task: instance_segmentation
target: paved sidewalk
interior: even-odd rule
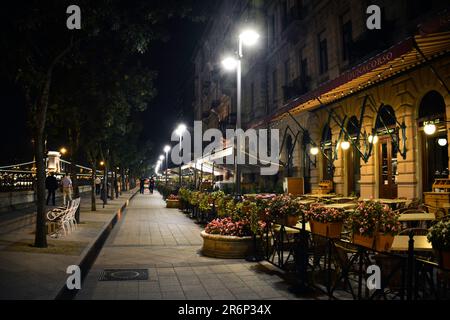
[[[30,247],[34,239],[34,224],[13,231],[0,234],[0,299],[54,299],[64,284],[67,277],[66,270],[68,265],[78,264],[91,247],[104,227],[108,224],[122,206],[132,195],[136,190],[132,191],[124,192],[119,198],[112,201],[108,200],[106,207],[102,209],[102,202],[97,198],[97,212],[90,211],[90,195],[82,197],[81,206],[81,223],[75,231],[68,235],[55,239],[48,237],[49,249],[41,249]]]
[[[173,300],[196,299],[203,300],[218,299],[223,300],[246,299],[298,299],[287,290],[288,285],[270,265],[265,263],[249,263],[243,260],[226,260],[203,257],[200,252],[202,241],[200,234],[201,228],[177,209],[167,209],[160,195],[156,193],[152,195],[137,195],[126,210],[125,216],[114,229],[77,295],[76,299],[169,299]],[[125,269],[123,268],[148,269],[149,279],[144,281],[98,281],[105,269]]]

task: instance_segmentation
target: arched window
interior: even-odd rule
[[[396,125],[396,119],[395,112],[392,107],[388,105],[383,105],[380,109],[377,116],[376,123],[376,129],[379,131],[385,131],[387,127],[388,128],[392,127]]]
[[[359,185],[360,177],[360,154],[356,147],[352,146],[348,151],[346,155],[346,171],[348,190],[348,195],[352,195],[359,196],[360,192],[360,183]],[[358,119],[353,115],[348,121],[346,126],[346,130],[351,139],[355,140],[358,134],[359,130],[359,123]]]
[[[292,176],[293,162],[293,143],[292,138],[289,134],[287,137],[286,144],[286,158],[287,164],[286,162],[287,168],[287,177],[291,177]]]
[[[445,124],[446,117],[445,112],[446,108],[444,99],[441,94],[436,91],[430,91],[422,97],[418,112],[418,123],[421,146],[420,150],[422,163],[421,167],[422,173],[422,189],[424,192],[431,191],[435,179],[440,178],[448,178],[449,173],[448,162],[448,141],[446,123]],[[431,122],[435,124],[435,129],[432,134],[424,132],[424,125]]]
[[[326,124],[322,132],[321,146],[323,150],[324,156],[323,154],[322,170],[322,174],[323,180],[333,180],[333,170],[332,147],[332,133],[331,129],[328,124]]]

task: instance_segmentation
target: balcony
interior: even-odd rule
[[[302,33],[306,33],[306,29],[305,20],[308,14],[308,6],[292,6],[283,24],[283,30],[282,37],[291,43],[295,44],[298,41],[299,37]]]
[[[285,103],[306,93],[310,90],[310,78],[308,77],[299,77],[295,79],[287,86],[283,86],[283,99],[284,103]]]

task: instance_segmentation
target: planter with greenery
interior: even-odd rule
[[[440,266],[446,269],[450,269],[450,220],[441,220],[432,226],[429,230],[427,237],[429,242],[430,241],[437,256]]]
[[[277,195],[272,197],[267,201],[267,205],[264,210],[264,216],[266,221],[274,222],[278,224],[284,225],[289,227],[294,226],[298,223],[301,212],[305,207],[300,204],[296,199],[289,195]]]
[[[340,238],[345,217],[344,210],[332,208],[326,208],[322,205],[313,203],[305,211],[306,216],[309,221],[311,228],[311,232],[325,237],[334,238]]]
[[[395,235],[400,231],[401,225],[398,219],[399,215],[388,206],[374,201],[363,201],[365,202],[360,202],[354,212],[350,215],[349,220],[353,233],[353,243],[379,251],[386,251],[390,249]]]

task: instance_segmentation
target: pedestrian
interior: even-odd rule
[[[146,179],[142,178],[140,180],[140,194],[144,194],[144,190],[145,180]]]
[[[52,199],[52,205],[55,206],[55,193],[58,188],[58,182],[53,172],[46,178],[45,183],[46,189],[48,190],[48,194],[46,203],[48,206],[49,202],[51,196]]]
[[[153,194],[153,191],[155,186],[155,182],[154,177],[151,177],[150,181],[149,182],[149,188],[150,194]]]
[[[95,184],[95,193],[96,195],[100,195],[101,190],[101,186],[102,182],[100,178],[98,177],[96,177],[94,182]]]
[[[63,190],[63,199],[64,207],[66,204],[66,200],[72,201],[72,181],[69,175],[66,173],[64,177],[61,182]]]
[[[115,193],[115,197],[118,198],[119,196],[119,189],[118,180],[115,176],[113,180],[113,185]]]

